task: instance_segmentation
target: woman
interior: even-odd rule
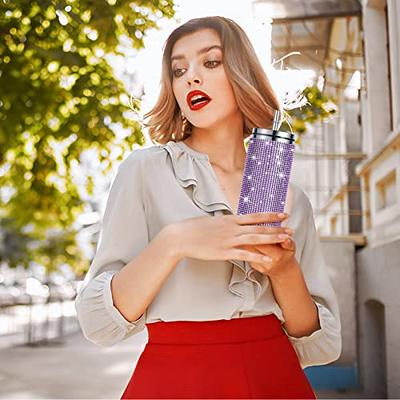
[[[150,136],[158,145],[134,151],[121,163],[110,192],[104,216],[100,241],[92,264],[76,300],[77,313],[84,334],[90,341],[103,346],[110,346],[147,328],[149,340],[121,398],[316,398],[303,370],[307,366],[328,363],[338,359],[341,349],[340,322],[337,301],[327,274],[314,222],[310,200],[298,186],[290,184],[285,210],[291,213],[285,217],[272,213],[236,215],[246,154],[244,142],[255,126],[270,127],[274,109],[280,109],[279,103],[244,31],[232,20],[216,16],[190,20],[171,33],[164,48],[161,92],[155,107],[147,114]],[[256,224],[282,220],[282,227],[267,227]]]

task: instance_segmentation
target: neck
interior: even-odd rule
[[[230,126],[225,123],[220,129],[200,128],[193,126],[191,136],[184,141],[195,150],[207,154],[212,165],[225,173],[242,172],[244,167],[246,156],[246,151],[244,145],[242,123],[239,130],[238,125]]]

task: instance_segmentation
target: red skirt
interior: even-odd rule
[[[273,314],[265,316],[226,320],[161,322],[147,324],[149,340],[139,359],[133,374],[121,398],[125,399],[144,398],[259,398],[317,399],[300,364],[296,353],[282,327],[280,320]]]

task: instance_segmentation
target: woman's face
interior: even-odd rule
[[[172,49],[171,55],[172,87],[177,103],[189,122],[195,127],[202,128],[208,128],[216,127],[221,123],[229,123],[229,118],[236,118],[240,112],[230,83],[224,70],[221,42],[217,33],[211,29],[203,29],[191,34],[187,35],[177,40]],[[197,89],[202,92],[198,96],[205,95],[209,100],[204,98],[196,101],[196,97],[192,97]]]

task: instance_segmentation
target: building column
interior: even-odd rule
[[[386,1],[382,0],[378,1],[364,0],[363,11],[363,24],[365,55],[367,94],[367,99],[366,103],[367,109],[366,115],[367,121],[364,121],[364,126],[368,124],[367,136],[364,140],[363,147],[363,151],[369,154],[374,152],[381,147],[385,139],[389,135],[390,129],[390,102],[388,73],[389,69],[387,45],[388,41],[387,34],[385,7]]]
[[[387,0],[389,28],[388,26],[390,49],[390,60],[392,104],[393,127],[393,131],[399,133],[400,131],[400,100],[398,95],[400,92],[400,30],[399,26],[400,18],[400,5],[398,0]]]

